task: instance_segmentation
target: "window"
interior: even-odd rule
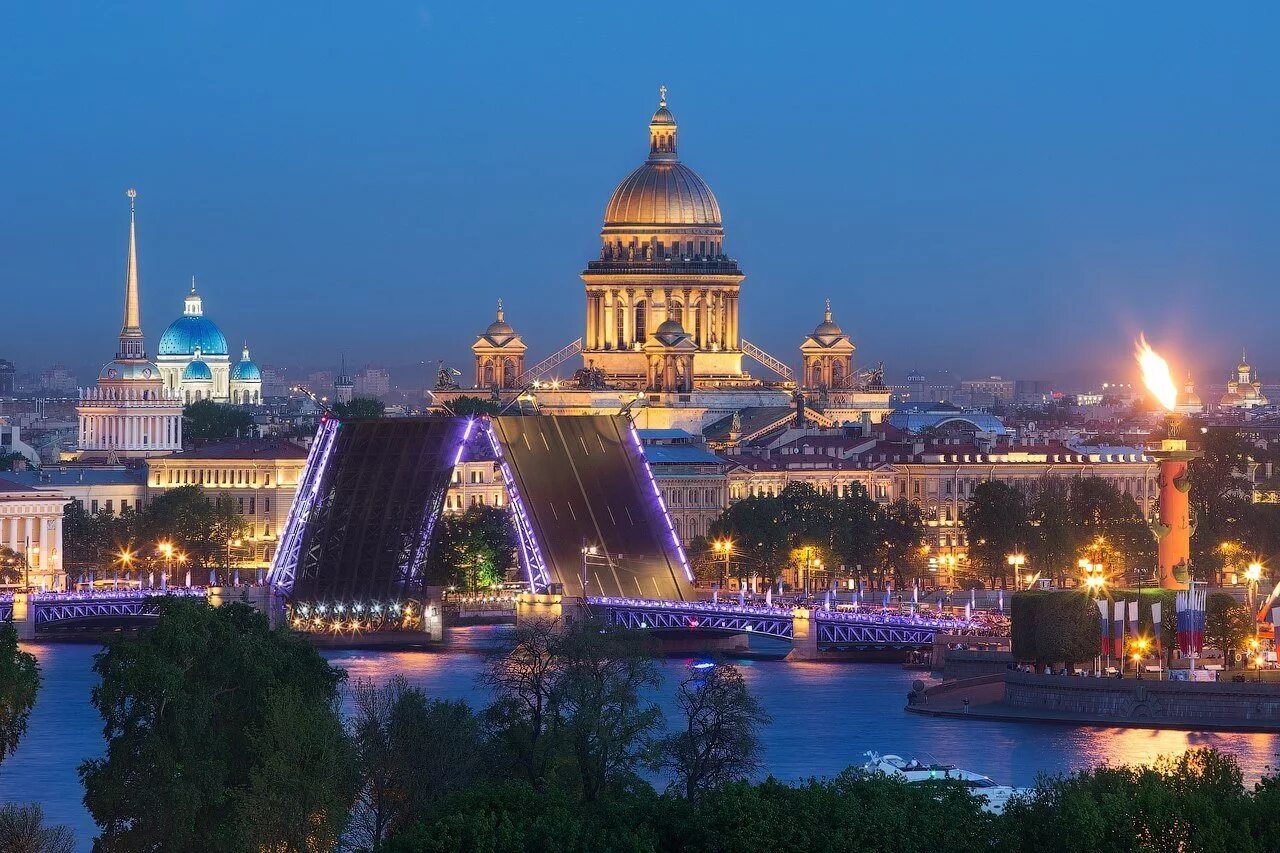
[[[91,501],[91,513],[96,514],[99,510],[99,503],[96,499]]]
[[[647,331],[647,316],[648,308],[645,300],[637,300],[634,311],[635,321],[635,330],[634,339],[636,342],[643,343],[647,340],[646,329]]]
[[[256,506],[255,508],[256,500],[252,495],[249,499],[249,514],[252,515],[256,513]]]
[[[106,502],[106,511],[110,512],[114,511],[113,504],[113,500],[109,498]]]
[[[263,511],[265,515],[270,513],[270,497],[263,497]]]

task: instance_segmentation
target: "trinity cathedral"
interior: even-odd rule
[[[744,272],[726,250],[721,208],[707,183],[678,157],[679,128],[667,104],[665,87],[648,127],[648,158],[618,184],[605,207],[600,251],[580,274],[585,286],[585,334],[532,367],[524,364],[527,345],[508,320],[499,301],[496,319],[474,343],[475,387],[461,390],[444,370],[433,394],[441,401],[479,392],[508,401],[519,395],[532,400],[541,411],[560,414],[611,413],[627,408],[641,428],[681,428],[695,433],[745,410],[794,409],[818,426],[881,420],[891,409],[881,369],[860,373],[854,364],[855,346],[833,317],[829,301],[819,323],[800,345],[802,369],[798,377],[783,360],[771,356],[742,337],[739,307]],[[759,364],[771,377],[765,380],[748,373],[744,358]],[[553,379],[567,363],[580,358],[570,380]]]

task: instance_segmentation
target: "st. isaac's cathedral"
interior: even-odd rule
[[[457,389],[444,370],[434,394],[441,401],[479,391],[508,401],[519,393],[534,401],[540,410],[557,413],[611,413],[627,407],[642,428],[682,428],[695,433],[745,410],[804,408],[809,421],[825,426],[879,420],[891,410],[880,369],[859,373],[854,362],[855,346],[834,319],[829,301],[818,325],[800,344],[802,367],[798,377],[785,362],[764,352],[742,336],[739,301],[745,275],[727,249],[720,206],[708,184],[678,157],[679,129],[663,88],[658,108],[649,121],[648,158],[617,186],[605,207],[600,252],[580,274],[585,284],[585,334],[535,365],[525,365],[526,344],[498,304],[497,317],[472,347],[476,363],[473,389]],[[766,381],[747,372],[744,357],[763,367],[769,377]]]
[[[250,360],[247,344],[235,366],[230,363],[226,340],[219,328],[203,314],[202,302],[193,282],[182,316],[171,324],[160,339],[158,358],[153,362],[147,354],[141,323],[135,201],[137,192],[128,190],[130,221],[126,266],[123,320],[116,357],[101,368],[95,387],[82,389],[77,407],[78,425],[77,447],[82,458],[101,459],[144,457],[181,451],[183,405],[202,399],[246,405],[261,404],[262,379],[258,366]]]

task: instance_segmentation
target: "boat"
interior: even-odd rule
[[[864,771],[871,774],[879,773],[891,778],[899,779],[907,784],[918,784],[941,780],[953,780],[961,783],[983,802],[983,810],[993,814],[1001,814],[1011,798],[1029,796],[1030,789],[1001,785],[985,775],[959,768],[954,765],[935,762],[924,763],[916,759],[907,760],[897,755],[866,752],[867,761],[863,766]]]

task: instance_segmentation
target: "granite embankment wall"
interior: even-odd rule
[[[1121,720],[1149,720],[1180,724],[1218,724],[1236,722],[1253,722],[1280,725],[1280,686],[1269,684],[1222,682],[1177,682],[1129,679],[1108,679],[1040,675],[1006,672],[1003,705],[1023,708],[1056,717],[1100,717]]]
[[[962,679],[1008,671],[1010,664],[1014,662],[1012,655],[1006,651],[946,650],[941,669],[942,677],[947,680]]]

